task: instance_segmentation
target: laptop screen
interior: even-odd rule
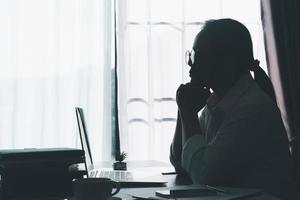
[[[83,110],[82,108],[77,107],[75,108],[78,127],[82,149],[84,150],[85,154],[85,167],[88,173],[88,177],[89,175],[89,171],[93,169],[93,162],[92,158],[90,145],[89,142],[88,137],[85,120]]]

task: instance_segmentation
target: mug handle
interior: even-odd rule
[[[113,181],[113,186],[117,187],[116,188],[116,190],[111,194],[112,196],[118,193],[120,190],[121,189],[120,184],[119,182]]]

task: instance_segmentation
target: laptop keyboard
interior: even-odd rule
[[[104,170],[98,171],[100,170],[94,170],[96,171],[91,171],[90,177],[100,177],[109,178],[116,181],[121,181],[132,180],[132,173],[127,171],[115,170],[114,171],[110,170]]]

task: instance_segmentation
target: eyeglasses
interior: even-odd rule
[[[187,50],[185,53],[185,63],[190,66],[194,65],[195,61],[195,51],[193,50]]]

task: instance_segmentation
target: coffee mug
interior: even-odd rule
[[[108,178],[80,178],[78,179],[74,179],[72,182],[74,198],[76,200],[106,200],[120,191],[120,184]],[[113,192],[112,193],[113,187],[115,187],[115,191]]]

